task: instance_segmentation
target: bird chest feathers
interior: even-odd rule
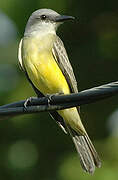
[[[35,86],[44,94],[53,94],[58,92],[61,93],[69,93],[69,88],[65,78],[61,70],[57,64],[53,56],[52,49],[54,40],[54,36],[50,35],[46,38],[47,37],[41,38],[36,37],[34,38],[32,37],[24,38],[23,43],[23,63],[27,71],[30,78]],[[63,83],[63,87],[62,89],[62,85]]]

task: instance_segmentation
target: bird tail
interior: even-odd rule
[[[70,128],[68,128],[70,134],[75,145],[75,146],[80,158],[80,162],[83,169],[87,172],[91,174],[93,174],[95,170],[95,166],[97,167],[101,167],[101,162],[99,157],[88,135],[87,134],[85,135],[80,135],[75,131]]]

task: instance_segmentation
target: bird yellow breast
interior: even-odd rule
[[[36,38],[30,38],[30,37],[23,40],[23,63],[26,70],[30,79],[36,88],[45,95],[48,94],[62,93],[66,94],[70,93],[68,85],[64,76],[58,65],[55,60],[52,53],[52,47],[50,43],[52,41],[48,41],[48,42],[43,38],[43,41],[40,40]]]
[[[55,60],[52,53],[52,45],[51,43],[53,38],[52,37],[48,37],[48,39],[44,37],[43,40],[35,38],[28,37],[23,39],[22,51],[22,55],[23,61],[22,63],[24,68],[27,72],[30,79],[34,85],[39,91],[45,95],[48,94],[53,94],[60,93],[69,94],[70,92],[69,87],[65,78],[61,70]],[[76,108],[71,108],[69,109],[63,110],[59,110],[58,112],[64,119],[66,123],[70,125],[73,129],[81,131],[80,126],[83,127],[77,110]]]

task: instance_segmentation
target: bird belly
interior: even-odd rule
[[[33,84],[41,93],[45,95],[61,93],[65,94],[69,94],[70,92],[70,90],[65,77],[64,76],[61,70],[55,60],[52,54],[52,51],[48,49],[48,50],[45,49],[39,52],[38,48],[34,45],[36,44],[34,42],[31,46],[31,43],[27,43],[29,44],[23,47],[23,64],[27,72],[29,77]],[[82,133],[81,131],[84,131],[84,129],[81,123],[81,121],[78,113],[77,108],[69,108],[71,109],[59,110],[58,112],[63,118],[66,122],[68,124],[75,130],[77,131],[77,130]]]
[[[66,94],[70,93],[69,87],[63,74],[53,57],[52,53],[48,51],[44,51],[39,53],[36,53],[36,51],[28,51],[30,52],[26,55],[25,56],[24,62],[25,68],[27,72],[30,79],[34,85],[39,91],[45,95],[47,94],[51,94],[62,93]]]

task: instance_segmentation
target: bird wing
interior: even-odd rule
[[[84,136],[79,133],[81,132],[77,132],[75,131],[70,127],[66,124],[64,124],[66,128],[65,128],[68,133],[70,134],[75,145],[77,151],[79,155],[82,168],[87,172],[91,173],[92,174],[94,172],[95,168],[95,166],[99,167],[101,166],[101,162],[97,153],[90,139],[87,134],[87,132],[85,136]],[[59,37],[57,37],[56,42],[55,40],[54,45],[52,51],[55,59],[58,65],[62,71],[67,81],[69,86],[72,93],[77,93],[78,91],[77,84],[72,67],[70,63],[63,43]],[[56,119],[54,116],[52,117]],[[61,125],[63,126],[62,123]]]
[[[64,47],[64,45],[60,38],[59,39],[58,35],[55,41],[52,49],[53,55],[57,63],[64,75],[66,79],[72,93],[76,93],[78,92],[77,83],[73,70],[68,58],[67,53]]]

